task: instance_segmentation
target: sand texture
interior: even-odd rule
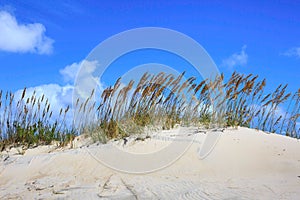
[[[124,141],[112,141],[105,145],[97,143],[88,145],[90,141],[81,137],[75,140],[73,149],[63,148],[57,148],[53,146],[42,146],[24,151],[20,148],[15,148],[2,152],[0,158],[0,199],[240,199],[300,199],[300,144],[299,140],[275,134],[269,134],[248,128],[228,129],[221,131],[201,131],[197,128],[180,128],[180,134],[175,142],[173,134],[174,130],[161,132],[148,138],[138,139],[131,137]],[[181,156],[172,163],[172,152],[164,152],[169,155],[170,161],[158,159],[144,156],[162,152],[168,146],[176,144],[180,151],[173,153]],[[213,133],[220,135],[212,151],[203,152],[203,144],[207,137],[214,137]],[[141,158],[131,160],[129,164],[126,157],[119,155],[118,151],[112,151],[111,145],[120,151],[128,152],[129,154],[140,153]],[[120,163],[119,169],[113,169],[106,165],[110,162]],[[181,144],[190,144],[186,150],[180,154]],[[141,172],[161,167],[161,169],[148,173]],[[120,172],[128,170],[139,172],[136,174]],[[109,160],[102,164],[101,159]],[[167,165],[163,165],[165,161],[169,161]],[[100,160],[96,157],[101,154]]]

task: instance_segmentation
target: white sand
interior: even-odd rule
[[[195,133],[195,128],[185,128],[185,139],[192,139],[195,135],[195,141],[182,156],[170,166],[152,173],[144,174],[131,174],[118,172],[104,165],[92,156],[96,152],[108,152],[104,145],[98,145],[94,144],[86,147],[71,149],[62,149],[54,150],[54,146],[40,147],[26,151],[24,155],[13,155],[19,152],[15,149],[8,153],[2,152],[0,163],[0,199],[129,199],[300,199],[300,140],[273,134],[268,134],[247,128],[229,129],[222,133],[213,151],[203,159],[200,159],[199,150],[205,139],[210,133],[205,134],[201,132]],[[154,152],[158,149],[169,144],[170,140],[163,140],[163,136],[172,139],[174,130],[158,134],[144,141],[135,141],[129,137],[127,144],[123,146],[123,141],[109,143],[127,152],[142,153]],[[132,163],[133,167],[142,167],[149,168],[149,163]],[[80,146],[86,141],[81,138],[74,146]],[[126,162],[125,158],[114,157],[116,161]],[[178,146],[184,140],[178,140]],[[124,167],[120,166],[121,170],[129,166]]]

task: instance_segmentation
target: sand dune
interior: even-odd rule
[[[85,145],[89,141],[80,137],[75,143],[73,149],[55,149],[55,146],[43,146],[28,150],[24,152],[16,149],[1,153],[0,170],[0,199],[128,199],[299,199],[300,193],[300,144],[299,140],[273,134],[268,134],[247,128],[227,129],[223,132],[217,131],[220,135],[213,150],[207,151],[207,155],[202,154],[204,141],[208,142],[207,137],[213,136],[216,132],[206,132],[200,131],[196,128],[181,128],[179,136],[173,137],[178,129],[174,130],[161,132],[139,140],[133,137],[126,140],[113,141],[105,145],[97,144]],[[141,163],[142,157],[149,155],[155,155],[159,148],[165,155],[165,159],[148,157]],[[130,161],[125,157],[117,153],[120,151],[138,155],[136,161]],[[172,144],[179,148],[172,153],[163,151]],[[158,169],[160,165],[162,169],[149,173],[142,173],[143,170]],[[115,170],[106,165],[120,164],[119,168]],[[129,170],[137,170],[139,174],[119,172]],[[22,152],[25,155],[16,155]],[[174,154],[179,155],[178,159]]]

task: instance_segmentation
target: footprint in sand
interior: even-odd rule
[[[139,199],[133,189],[133,187],[125,183],[125,182],[122,178],[117,175],[111,175],[101,187],[100,193],[97,195],[101,198],[106,199],[115,199],[113,200],[120,199]]]

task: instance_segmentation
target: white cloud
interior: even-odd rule
[[[99,65],[98,61],[91,61],[83,60],[80,64],[80,68],[75,79],[76,91],[75,90],[77,98],[85,99],[91,95],[92,91],[92,90],[96,89],[101,90],[102,88],[99,77],[97,77],[93,74],[96,70],[98,65]]]
[[[74,97],[74,102],[79,98],[84,102],[86,98],[90,96],[93,89],[95,89],[100,94],[103,90],[102,86],[100,83],[99,79],[93,74],[98,66],[98,61],[89,61],[83,60],[83,61],[69,65],[64,68],[60,70],[60,73],[66,81],[65,85],[52,84],[48,84],[40,85],[35,87],[27,88],[26,93],[25,99],[30,98],[33,94],[35,90],[36,94],[36,98],[41,97],[43,94],[47,100],[48,99],[51,106],[51,111],[53,111],[53,117],[56,118],[59,116],[59,112],[62,107],[64,109],[68,106],[70,106],[70,110],[67,115],[67,121],[70,125],[73,119],[73,114],[75,110],[72,107],[73,99]],[[23,88],[15,92],[16,101],[20,99],[23,91]],[[76,92],[73,97],[74,88]],[[99,96],[99,94],[96,95]]]
[[[65,82],[71,82],[73,83],[75,79],[80,68],[81,63],[74,63],[70,65],[69,65],[64,68],[60,70],[60,74],[62,75]]]
[[[238,66],[243,66],[247,64],[248,60],[248,56],[246,52],[246,47],[248,46],[244,45],[242,48],[241,52],[237,53],[235,53],[229,57],[227,59],[223,60],[222,65],[223,66],[227,67],[231,69]]]
[[[41,54],[50,54],[53,48],[51,44],[55,41],[45,35],[46,30],[44,26],[40,23],[26,24],[19,24],[15,17],[6,11],[0,11],[0,51],[14,52],[18,52],[23,53],[29,52]]]
[[[73,86],[68,84],[64,86],[61,86],[57,84],[44,84],[46,85],[42,85],[34,87],[27,88],[26,91],[25,100],[32,97],[35,90],[35,95],[37,98],[41,98],[43,94],[44,95],[46,100],[47,98],[50,104],[50,109],[53,113],[53,119],[58,119],[60,110],[61,108],[66,109],[68,105],[71,106],[72,104],[72,100]],[[67,114],[66,119],[67,124],[71,124],[72,120],[72,114],[73,116],[72,108]],[[15,92],[15,100],[17,101],[22,98],[21,97],[23,92],[23,89],[21,89]]]
[[[72,94],[73,90],[73,86],[68,84],[64,86],[61,86],[57,84],[44,84],[46,85],[42,85],[34,87],[27,88],[26,91],[25,99],[30,98],[33,94],[34,90],[36,92],[36,96],[40,98],[43,94],[48,99],[51,104],[52,109],[53,108],[57,108],[58,111],[61,108],[71,104],[72,102]],[[18,99],[22,96],[23,89],[16,91],[15,95]]]
[[[75,104],[79,99],[79,105],[85,104],[87,98],[91,96],[93,90],[96,90],[93,97],[96,99],[90,99],[87,105],[88,108],[93,105],[94,101],[97,101],[96,97],[99,97],[102,91],[103,91],[103,87],[98,76],[95,72],[99,64],[98,61],[91,61],[83,60],[83,61],[66,66],[65,68],[60,70],[60,73],[63,77],[66,82],[73,83],[74,85],[72,93],[72,98]],[[80,108],[79,106],[73,109],[72,111],[77,114],[74,115],[75,122],[78,127],[88,122],[91,122],[91,120],[95,120],[95,113],[92,112],[86,113],[79,112]],[[82,119],[88,120],[83,122]]]
[[[83,61],[69,65],[64,68],[60,70],[60,73],[65,81],[65,82],[70,83],[76,85],[76,90],[78,97],[85,99],[85,98],[89,97],[93,89],[103,90],[101,82],[100,84],[100,79],[94,74],[96,70],[98,65],[98,61],[91,61],[83,60]]]
[[[84,60],[82,61],[77,63],[77,62],[67,66],[64,68],[60,70],[60,75],[61,74],[65,82],[70,83],[84,84],[83,85],[86,91],[87,89],[88,88],[93,88],[95,85],[100,86],[99,78],[95,77],[96,76],[92,74],[96,71],[98,65],[98,61],[90,61]]]
[[[282,54],[289,57],[295,57],[300,58],[300,47],[296,47],[292,48],[288,50],[284,53]]]

